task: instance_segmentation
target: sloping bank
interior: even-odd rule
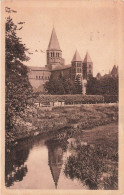
[[[32,136],[37,136],[37,135],[60,130],[64,130],[68,131],[72,130],[75,131],[79,131],[85,129],[94,128],[92,127],[108,124],[115,121],[118,121],[118,105],[119,104],[116,103],[112,104],[89,104],[78,106],[72,106],[58,107],[54,108],[50,111],[51,110],[44,111],[41,107],[37,108],[35,107],[31,107],[25,110],[25,112],[21,113],[20,114],[20,115],[13,118],[14,124],[13,131],[9,132],[6,133],[6,143],[13,142]]]

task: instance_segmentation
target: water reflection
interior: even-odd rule
[[[61,142],[57,140],[50,140],[46,142],[46,144],[48,148],[48,164],[50,168],[54,183],[55,183],[55,188],[57,189],[58,182],[60,174],[62,168],[63,160],[63,153],[66,149],[67,142],[65,143],[64,141],[64,145],[62,141]]]
[[[117,183],[118,173],[116,164],[118,160],[117,158],[117,154],[115,151],[115,155],[112,154],[110,146],[108,154],[108,148],[104,145],[96,144],[98,145],[90,144],[85,142],[78,136],[73,137],[65,136],[65,133],[60,133],[59,135],[53,136],[39,137],[23,141],[19,143],[13,147],[6,147],[6,160],[5,179],[6,187],[21,188],[28,189],[32,188],[51,189],[113,189],[117,189]],[[109,158],[112,161],[108,161]]]
[[[97,144],[99,145],[88,144],[85,142],[81,142],[80,138],[78,139],[72,139],[69,149],[71,151],[71,155],[67,158],[64,169],[64,172],[66,176],[73,180],[73,179],[77,178],[78,179],[92,190],[103,189],[117,189],[117,183],[118,173],[117,166],[115,166],[117,161],[117,152],[113,157],[112,153],[108,154],[108,150],[107,149],[105,145],[103,145]],[[113,160],[114,162],[115,163],[110,163],[113,161],[108,161],[108,155],[109,155],[109,159]]]
[[[19,145],[15,147],[12,147],[6,148],[6,152],[5,157],[6,157],[5,166],[5,178],[6,186],[8,187],[14,184],[15,181],[22,181],[24,176],[25,176],[28,171],[28,169],[26,163],[25,163],[28,157],[30,149],[32,148],[32,143],[30,142],[21,146]]]
[[[57,187],[59,178],[62,167],[63,161],[63,153],[66,151],[67,147],[67,139],[62,140],[58,139],[61,137],[51,135],[48,139],[48,137],[41,138],[40,136],[36,138],[33,139],[33,138],[20,142],[17,146],[11,147],[6,147],[6,151],[5,176],[5,181],[6,187],[9,187],[13,185],[17,182],[21,182],[29,171],[30,173],[30,170],[28,170],[27,162],[30,162],[29,157],[32,151],[37,151],[38,148],[41,148],[41,151],[44,149],[42,149],[45,145],[47,147],[48,155],[47,161],[49,168],[49,172],[50,170],[55,186],[56,189]],[[32,166],[33,168],[33,163]]]

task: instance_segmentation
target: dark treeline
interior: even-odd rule
[[[45,83],[45,88],[48,94],[53,94],[51,95],[57,94],[55,95],[72,94],[81,94],[82,92],[82,87],[79,78],[77,77],[74,82],[71,80],[66,78],[66,79],[60,75],[61,76],[54,78],[56,77],[51,76],[49,81]],[[99,80],[95,77],[92,77],[87,81],[86,92],[87,95],[118,95],[118,77],[113,77],[110,75],[107,77],[102,76]]]
[[[90,94],[95,95],[118,95],[118,77],[112,77],[111,75],[107,77],[102,77],[102,78],[98,80],[95,78],[94,77],[90,79],[87,83],[87,95],[92,95]]]
[[[54,95],[54,94],[58,95],[69,94],[81,94],[82,92],[82,88],[80,80],[80,79],[78,76],[75,80],[75,82],[74,82],[70,79],[62,77],[61,73],[58,77],[53,77],[51,74],[49,81],[45,83],[45,86],[44,86],[47,93],[50,94]]]

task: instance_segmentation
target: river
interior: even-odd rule
[[[95,175],[99,176],[102,172],[101,170],[102,164],[102,159],[98,158],[96,150],[99,154],[102,149],[97,145],[89,144],[83,140],[83,136],[81,135],[71,137],[66,135],[64,131],[56,135],[39,136],[21,141],[14,146],[6,147],[6,160],[5,183],[7,188],[10,189],[95,189],[98,187],[95,183],[96,180]]]

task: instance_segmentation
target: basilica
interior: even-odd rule
[[[76,50],[74,55],[70,64],[66,65],[65,64],[65,60],[62,55],[62,51],[60,47],[59,43],[55,30],[54,26],[52,32],[50,39],[48,47],[46,51],[46,65],[43,67],[29,66],[29,69],[28,74],[29,80],[32,86],[35,91],[39,91],[43,93],[45,92],[44,85],[49,79],[51,75],[51,73],[54,77],[58,77],[60,74],[64,77],[73,80],[74,82],[77,76],[78,78],[79,76],[82,87],[82,93],[85,94],[86,94],[86,87],[87,81],[92,75],[93,77],[93,63],[90,57],[88,52],[87,52],[83,61],[81,57],[80,58],[79,52]]]

